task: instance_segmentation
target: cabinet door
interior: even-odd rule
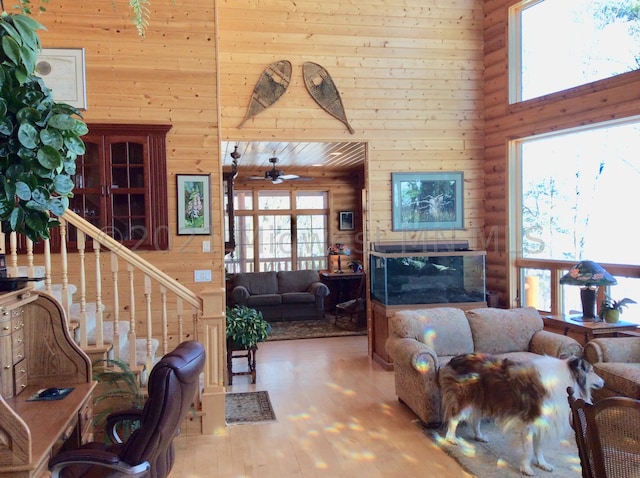
[[[69,209],[81,216],[98,228],[103,228],[106,212],[105,189],[106,180],[104,170],[105,158],[104,139],[102,135],[89,134],[83,137],[86,151],[85,155],[77,157],[76,164],[76,173],[73,178],[74,184],[74,197],[70,199]],[[75,228],[69,226],[68,235],[68,241],[74,244],[77,240],[77,234]]]
[[[144,244],[151,244],[147,240],[151,226],[148,199],[151,188],[149,182],[151,177],[148,173],[149,155],[147,137],[143,136],[116,136],[106,138],[108,186],[107,197],[108,202],[106,227],[109,234],[114,238],[132,247]]]

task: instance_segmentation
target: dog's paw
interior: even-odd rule
[[[479,442],[488,443],[489,440],[488,439],[485,435],[481,434],[476,434],[474,438],[475,440]]]
[[[528,476],[535,476],[535,473],[534,473],[532,468],[528,465],[522,464],[520,468],[521,475],[522,474]]]
[[[536,464],[536,466],[543,470],[548,472],[552,472],[554,469],[554,467],[550,464],[546,462],[540,462]]]

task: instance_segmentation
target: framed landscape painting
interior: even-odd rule
[[[207,235],[211,234],[211,208],[210,175],[206,174],[197,174],[193,175],[177,174],[177,219],[178,235]]]
[[[463,172],[436,172],[434,173],[392,173],[392,227],[394,231],[410,230],[445,229],[463,229]]]

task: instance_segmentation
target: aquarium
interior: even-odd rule
[[[399,252],[370,252],[370,267],[369,271],[371,298],[387,306],[418,304],[448,304],[455,305],[476,303],[480,306],[486,304],[485,265],[486,252],[466,250],[416,252],[411,251]]]

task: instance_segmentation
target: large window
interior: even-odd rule
[[[306,269],[326,269],[326,249],[328,242],[327,223],[328,205],[328,193],[324,191],[297,191],[279,190],[253,191],[236,190],[234,197],[236,248],[226,259],[227,272],[241,272]]]
[[[522,101],[617,75],[640,68],[640,0],[526,0],[512,7],[510,11],[510,49],[511,81],[510,102]]]
[[[525,267],[521,268],[521,289],[524,303],[551,312],[555,295],[562,306],[562,314],[580,310],[579,294],[575,287],[557,285],[558,275],[580,260],[590,260],[612,266],[606,268],[618,279],[618,285],[612,286],[608,292],[616,299],[630,297],[640,302],[640,266],[631,269],[628,264],[640,264],[640,250],[636,235],[637,228],[635,209],[640,200],[640,118],[624,123],[611,123],[589,128],[523,140],[517,143],[520,189],[520,234],[519,255]],[[631,306],[633,311],[625,314],[622,320],[633,320],[640,323],[640,306]]]

